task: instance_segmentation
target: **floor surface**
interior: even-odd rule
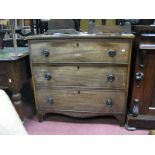
[[[126,127],[120,127],[118,123],[115,119],[111,118],[102,118],[90,119],[80,120],[74,119],[64,120],[67,118],[60,116],[59,117],[59,118],[52,116],[48,118],[46,118],[43,122],[39,122],[36,116],[32,119],[28,118],[25,118],[25,126],[27,130],[30,135],[148,135],[149,131],[147,130],[141,130],[129,131],[124,128]]]

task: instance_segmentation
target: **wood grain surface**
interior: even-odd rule
[[[131,37],[125,38],[107,35],[107,37],[92,35],[88,37],[76,36],[60,37],[58,36],[52,37],[45,35],[42,37],[30,38],[29,43],[32,73],[33,75],[33,83],[34,87],[36,104],[39,120],[42,121],[46,113],[54,113],[83,118],[88,117],[109,115],[116,117],[121,125],[123,125],[125,121],[126,103],[128,91],[128,84],[130,69],[130,63],[132,39]],[[109,74],[115,77],[111,82],[108,79]],[[115,55],[110,55],[108,51],[113,51]]]
[[[84,87],[100,87],[114,89],[125,89],[127,73],[127,67],[123,67],[101,66],[96,67],[82,66],[78,65],[80,66],[34,66],[33,69],[33,73],[35,78],[36,84],[37,85],[49,87],[75,87],[79,87],[77,86]],[[108,81],[108,77],[109,75],[113,75],[114,76],[114,80],[112,82]],[[45,77],[47,75],[51,76],[51,80],[46,80]]]
[[[93,90],[79,90],[73,89],[75,90],[65,89],[58,89],[60,90],[52,89],[53,90],[46,88],[47,89],[39,88],[38,88],[36,93],[37,93],[39,105],[40,110],[41,109],[50,109],[52,113],[52,110],[73,111],[79,112],[108,113],[117,112],[119,113],[123,112],[125,104],[125,93],[122,91],[114,91],[116,92],[111,91]],[[106,101],[109,99],[113,101],[112,106],[110,107],[106,105]],[[49,104],[48,101],[49,97],[52,97],[54,101],[52,104]]]
[[[33,42],[30,46],[31,51],[33,51],[32,54],[32,62],[38,62],[36,63],[43,62],[51,62],[49,63],[56,62],[60,63],[65,62],[107,62],[116,63],[120,62],[124,63],[128,63],[129,48],[129,44],[130,45],[128,40],[122,41],[118,39],[119,40],[110,40],[106,39],[102,40],[98,39],[84,40],[85,39],[79,40],[74,39],[72,40],[59,40],[43,41],[39,41]],[[116,52],[116,56],[110,58],[109,53],[108,55],[109,50],[115,50]],[[43,50],[48,50],[49,52],[49,56],[45,57],[42,53]]]

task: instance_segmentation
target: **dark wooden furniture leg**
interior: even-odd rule
[[[38,118],[39,122],[42,122],[44,119],[44,114],[40,113],[38,113]]]
[[[120,126],[124,126],[125,122],[125,116],[123,115],[118,115],[116,116],[115,116],[118,121],[120,125]]]
[[[23,111],[22,104],[23,106],[22,100],[22,96],[20,92],[16,93],[13,93],[12,96],[12,100],[15,108],[21,119],[22,121],[23,119]]]

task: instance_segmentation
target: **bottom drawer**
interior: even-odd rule
[[[57,111],[65,111],[84,112],[103,113],[121,113],[124,111],[125,103],[125,92],[117,91],[113,91],[93,90],[68,90],[66,89],[56,90],[41,88],[39,88],[36,92],[40,110]]]

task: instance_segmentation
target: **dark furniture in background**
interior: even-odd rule
[[[149,25],[154,24],[154,19],[116,19],[116,24],[119,25],[123,25],[127,22],[128,22],[132,25]]]
[[[61,29],[67,29],[71,28],[69,29],[74,29],[78,31],[80,31],[80,19],[53,19],[47,20],[37,19],[33,19],[35,20],[31,20],[31,32],[34,32],[34,28],[36,28],[36,34],[44,34],[44,33],[48,31],[46,30]]]
[[[6,27],[3,26],[4,30],[0,30],[1,38],[0,58],[0,89],[4,89],[9,94],[18,113],[22,120],[23,120],[22,103],[22,99],[21,90],[23,86],[23,84],[28,82],[29,78],[31,78],[31,75],[29,61],[29,54],[28,47],[25,47],[27,41],[21,36],[26,36],[30,34],[31,34],[31,32],[24,34],[23,35],[22,30],[20,27],[19,30],[16,26],[15,21],[17,20],[12,19],[8,21],[10,26]],[[5,33],[5,38],[4,36]]]
[[[138,26],[133,26],[133,31],[136,35],[136,36],[133,47],[132,64],[131,68],[132,68],[131,80],[130,84],[131,86],[130,90],[129,109],[129,113],[127,119],[128,128],[132,127],[143,128],[155,128],[155,26],[141,25],[136,25]]]
[[[1,30],[0,31],[0,49],[4,48],[3,47],[3,40],[5,33],[5,31]]]
[[[21,89],[24,83],[26,83],[29,79],[31,77],[30,72],[29,57],[28,48],[17,48],[17,55],[15,55],[14,48],[3,48],[5,49],[0,49],[0,89],[3,89],[9,92],[10,95],[11,93],[13,103],[18,113],[22,120],[23,120],[22,103],[22,98]],[[1,104],[3,104],[2,102]]]

